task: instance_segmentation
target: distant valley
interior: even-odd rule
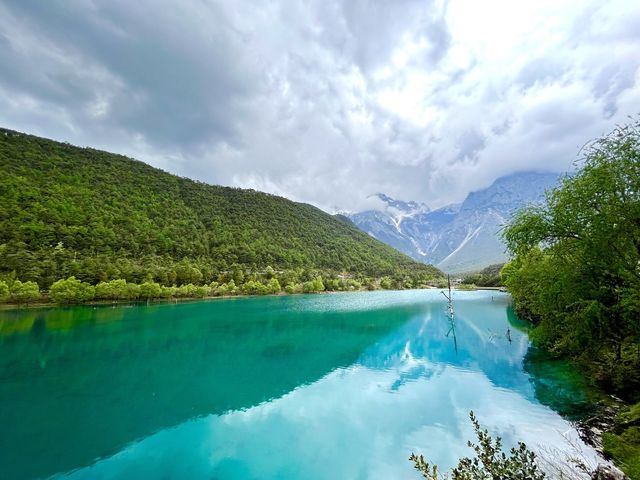
[[[545,190],[554,186],[558,180],[558,174],[539,172],[520,172],[497,179],[490,187],[469,194],[462,203],[449,205],[432,211],[424,203],[399,201],[381,193],[375,194],[380,201],[380,208],[346,215],[355,225],[375,238],[382,241],[419,261],[435,265],[443,271],[455,273],[477,270],[506,260],[505,248],[500,238],[501,228],[514,212],[524,205],[543,200]]]

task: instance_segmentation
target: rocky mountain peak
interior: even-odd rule
[[[432,211],[425,203],[396,200],[383,193],[374,194],[383,203],[381,208],[348,215],[354,224],[371,235],[418,260],[435,264],[445,271],[460,272],[480,269],[488,265],[506,261],[505,248],[499,236],[502,227],[515,211],[529,203],[542,201],[545,190],[554,186],[558,180],[558,174],[528,171],[497,178],[489,187],[468,194],[463,203],[449,205]]]

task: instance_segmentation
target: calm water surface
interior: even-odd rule
[[[470,454],[465,441],[473,436],[467,414],[472,408],[492,433],[501,435],[508,446],[521,439],[531,445],[562,446],[576,432],[555,410],[570,411],[585,402],[580,389],[566,380],[541,376],[545,369],[527,367],[528,340],[509,309],[509,295],[492,292],[455,292],[457,350],[445,314],[445,301],[438,290],[249,298],[145,306],[87,307],[0,311],[0,478],[266,479],[418,479],[407,459],[411,452],[421,452],[443,467],[452,466],[460,456]]]

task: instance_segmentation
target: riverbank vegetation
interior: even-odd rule
[[[605,454],[613,458],[616,464],[620,465],[631,479],[640,479],[640,402],[625,409],[617,416],[615,429],[611,432],[607,432],[603,434],[603,445]]]
[[[501,287],[503,284],[500,276],[500,272],[504,264],[492,264],[479,271],[463,275],[461,284],[466,285],[474,285],[478,287]]]
[[[610,134],[587,145],[583,151],[584,157],[574,175],[564,177],[558,187],[546,193],[545,204],[531,206],[520,211],[505,229],[504,238],[514,258],[502,268],[501,277],[513,297],[518,314],[532,322],[531,337],[535,343],[553,354],[572,358],[582,366],[590,380],[606,390],[632,402],[640,401],[640,124],[636,123],[618,128]],[[609,438],[610,452],[623,457],[640,445],[637,430],[625,430]],[[616,439],[624,439],[624,448],[612,446]]]
[[[340,274],[323,273],[313,270],[292,270],[278,271],[268,266],[264,271],[253,273],[239,269],[219,274],[209,283],[167,285],[156,282],[150,278],[139,284],[120,279],[101,281],[94,286],[73,276],[58,280],[51,285],[48,291],[41,291],[35,281],[25,282],[14,279],[12,275],[5,275],[4,280],[0,280],[0,303],[17,304],[52,303],[63,304],[78,304],[93,301],[121,301],[126,302],[161,299],[198,298],[243,295],[289,294],[371,290],[395,290],[409,288],[427,288],[433,285],[429,276],[416,277],[402,276],[376,278],[363,276],[350,277]]]
[[[0,280],[15,282],[19,279],[28,292],[21,294],[20,284],[12,283],[10,296],[13,301],[31,301],[35,283],[39,289],[48,290],[57,281],[71,277],[95,287],[116,280],[139,285],[155,283],[161,286],[160,295],[166,295],[174,285],[208,287],[215,291],[262,293],[276,289],[264,275],[270,265],[277,273],[276,277],[282,289],[311,291],[320,286],[308,284],[321,276],[326,289],[349,288],[358,284],[418,285],[443,274],[434,267],[417,262],[359,230],[353,225],[314,207],[256,191],[208,185],[170,174],[129,158],[88,148],[81,148],[0,128]],[[153,291],[141,295],[159,295],[155,286]]]

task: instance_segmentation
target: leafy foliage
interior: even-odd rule
[[[504,238],[514,257],[501,271],[502,279],[514,298],[518,313],[535,322],[532,338],[550,351],[580,359],[604,386],[628,398],[638,398],[640,390],[640,124],[633,124],[620,128],[586,147],[582,166],[575,175],[563,178],[560,186],[546,193],[546,205],[525,208],[519,212],[504,231]]]
[[[105,282],[101,282],[96,285],[95,292],[95,298],[102,300],[132,300],[137,298],[138,292],[137,285],[129,283],[123,279],[118,279]]]
[[[22,282],[19,280],[14,280],[10,288],[10,301],[21,304],[22,303],[31,303],[40,299],[40,292],[38,286],[38,284],[32,281]]]
[[[55,282],[50,288],[49,295],[52,300],[57,303],[64,303],[68,304],[77,303],[81,303],[93,299],[95,295],[95,288],[79,280],[72,276],[67,279],[62,279]]]
[[[474,450],[476,455],[472,458],[466,457],[460,459],[458,464],[449,474],[445,474],[444,478],[450,477],[454,480],[544,480],[545,476],[536,463],[536,455],[527,448],[525,444],[520,442],[517,447],[512,448],[508,457],[502,450],[502,442],[500,437],[493,439],[486,429],[482,429],[472,410],[469,415],[479,444],[468,442],[468,446]],[[417,470],[421,472],[424,478],[430,480],[439,480],[440,474],[437,465],[432,465],[425,461],[423,455],[412,454],[410,458]]]
[[[5,281],[0,281],[0,302],[24,303],[49,300],[61,304],[83,303],[92,300],[130,301],[177,298],[203,298],[208,296],[251,295],[261,295],[285,293],[319,293],[325,291],[352,291],[362,289],[363,285],[354,279],[332,278],[325,282],[321,276],[315,276],[312,280],[300,281],[311,275],[307,272],[285,271],[277,272],[272,268],[264,274],[249,273],[240,276],[236,274],[222,274],[218,276],[219,281],[213,281],[208,285],[196,285],[190,283],[179,286],[165,286],[150,280],[137,284],[121,279],[99,282],[95,287],[72,277],[54,282],[49,291],[41,294],[35,282],[22,282],[12,279],[10,288]],[[366,287],[367,289],[392,288],[381,281],[379,286],[370,278]],[[224,284],[224,279],[229,277],[242,278],[245,282],[237,285],[233,278]],[[290,281],[282,289],[280,281]]]
[[[0,128],[0,274],[35,282],[46,289],[58,279],[72,277],[92,285],[119,279],[138,284],[152,281],[164,286],[187,284],[206,285],[231,271],[237,287],[245,282],[245,275],[264,271],[269,265],[275,271],[290,270],[302,278],[280,284],[312,281],[315,276],[336,277],[340,274],[355,278],[391,276],[399,282],[407,276],[415,285],[442,274],[434,267],[418,263],[362,232],[352,225],[311,206],[260,192],[209,185],[172,175],[135,160],[88,148],[81,148]],[[122,292],[108,294],[101,290],[97,297],[129,295]],[[158,293],[144,290],[146,296]],[[223,278],[225,284],[233,278]]]
[[[613,459],[632,480],[640,479],[640,427],[631,427],[623,431],[620,435],[609,432],[603,434],[603,442],[604,452]]]
[[[481,270],[481,271],[465,275],[462,281],[463,284],[470,284],[482,287],[497,287],[502,286],[502,280],[501,282],[500,272],[504,264],[493,264]]]
[[[139,297],[143,299],[161,298],[162,294],[162,289],[160,285],[156,283],[151,281],[147,281],[140,285]]]
[[[616,420],[617,425],[614,432],[607,432],[603,434],[603,441],[604,453],[614,459],[614,460],[632,480],[640,479],[640,402],[621,411]]]

